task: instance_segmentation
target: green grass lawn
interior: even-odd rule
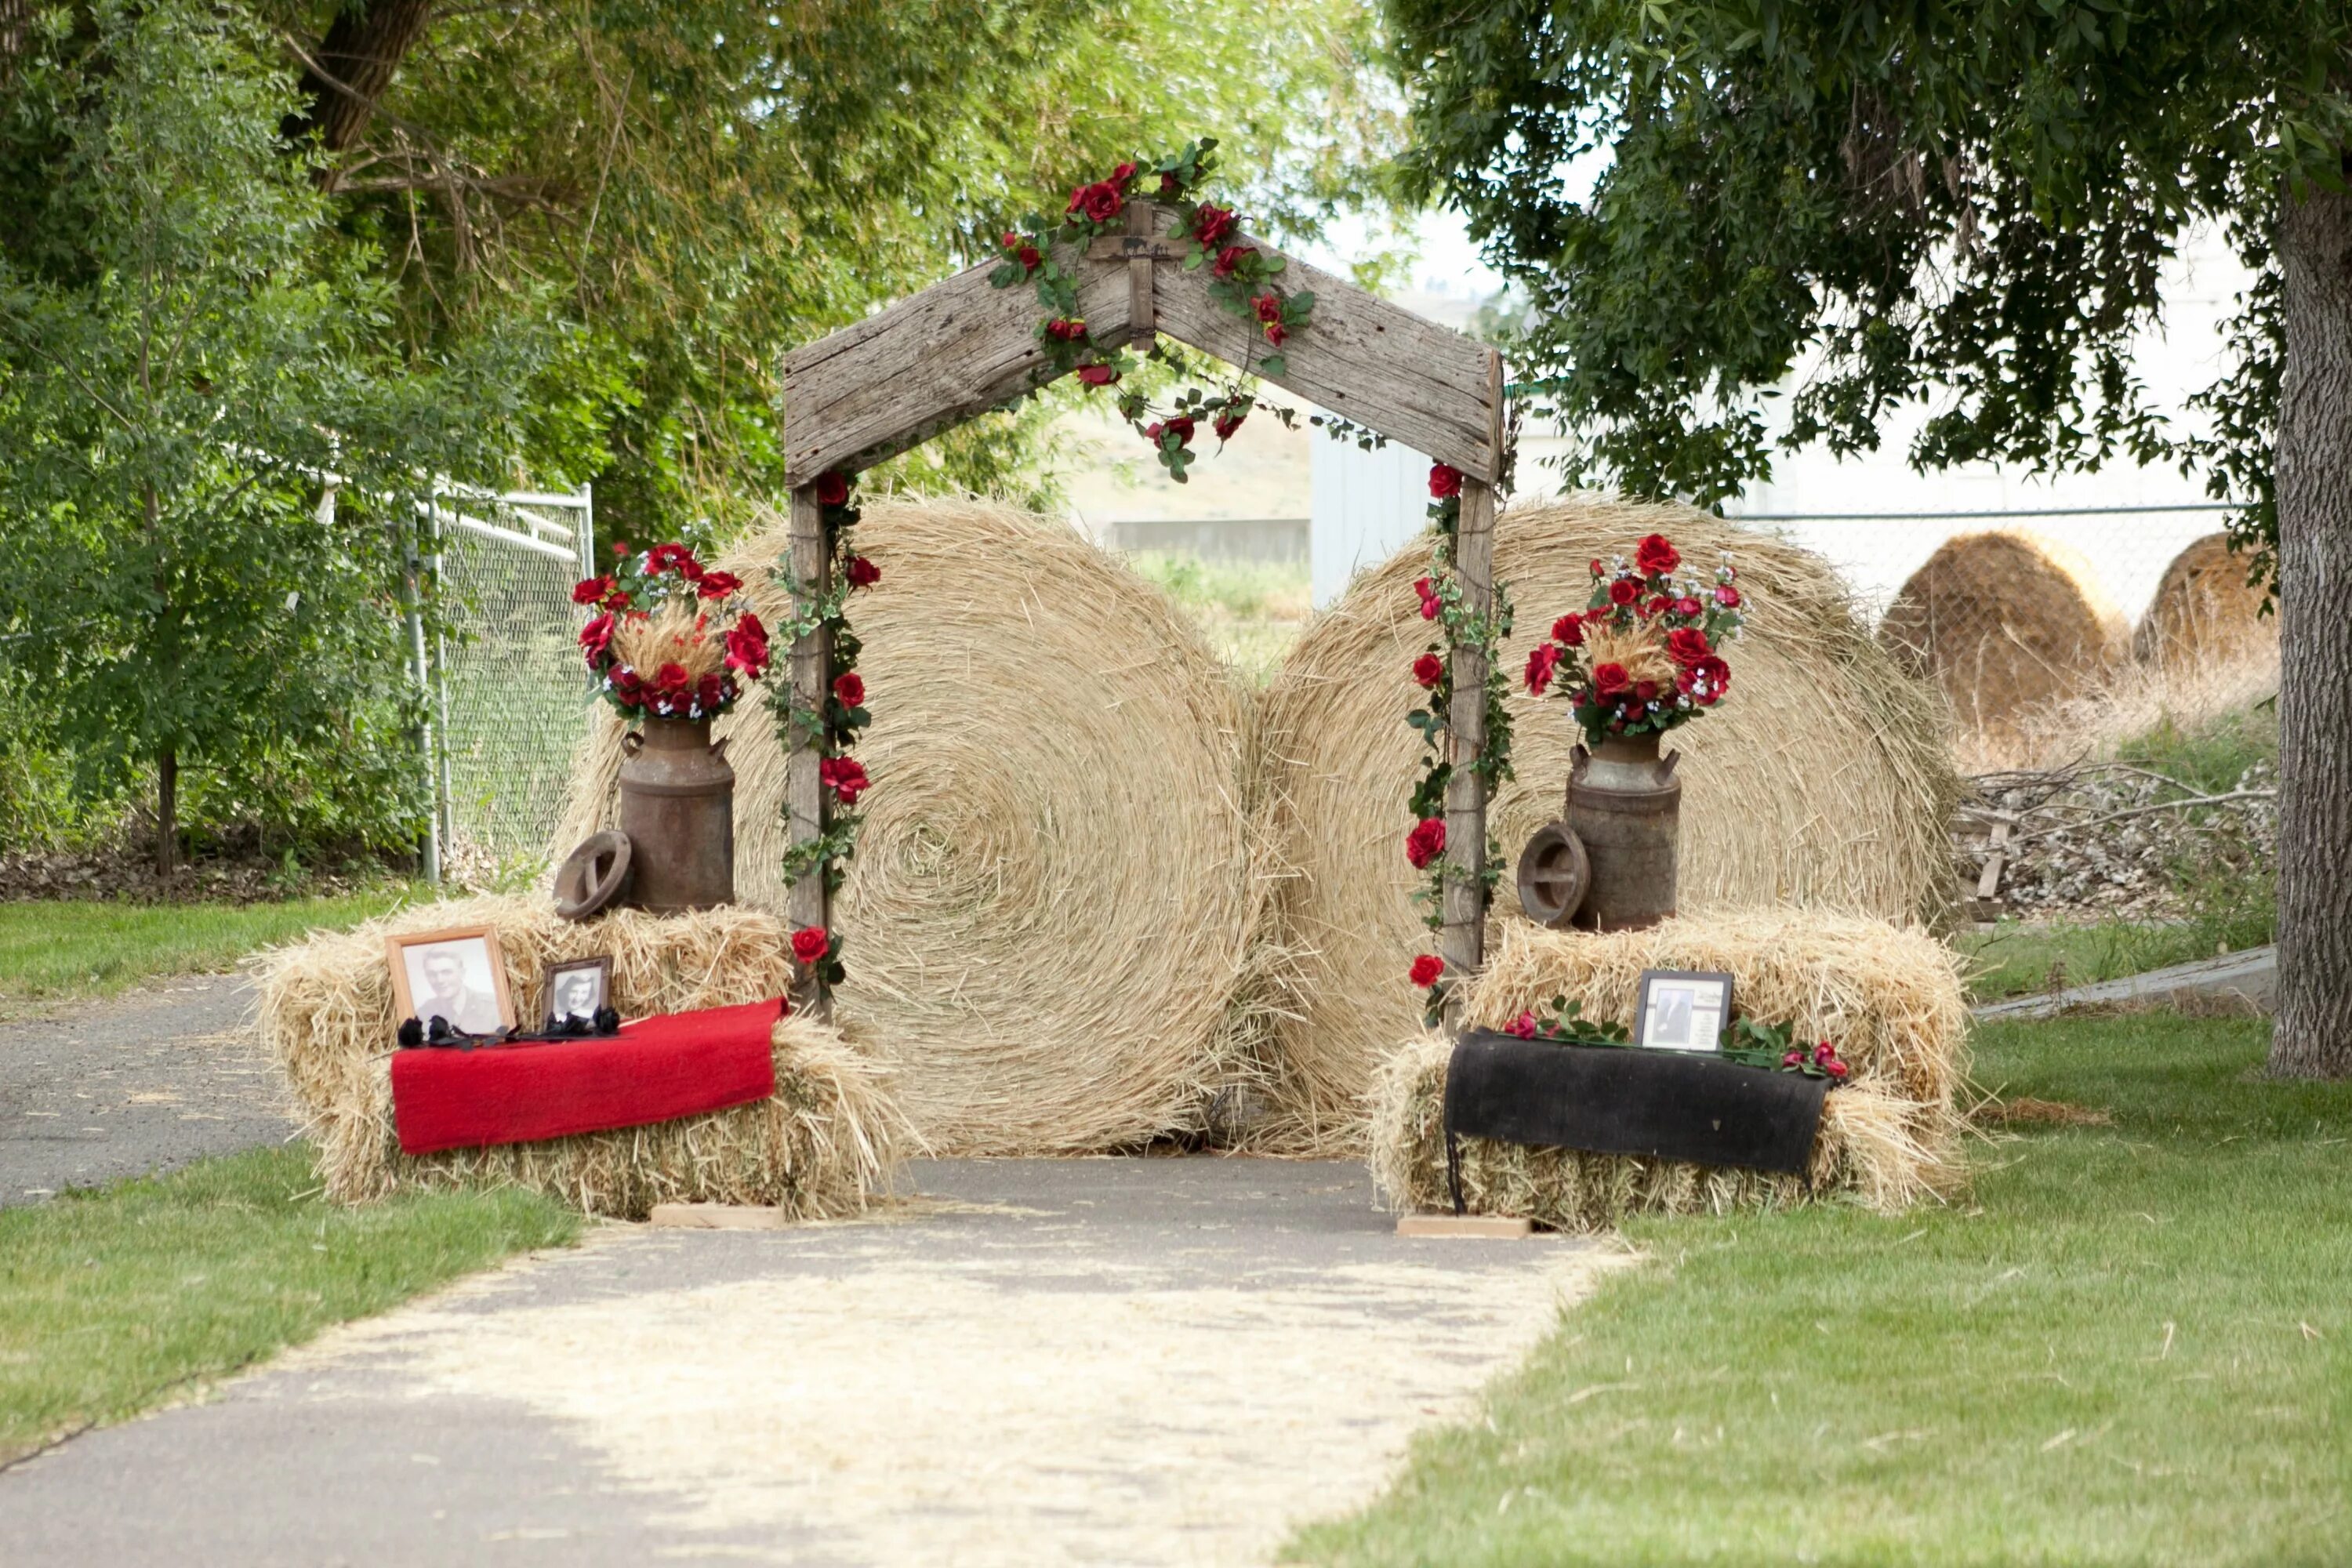
[[[548,1198],[519,1192],[409,1194],[361,1209],[334,1206],[320,1198],[309,1150],[262,1149],[200,1163],[166,1177],[140,1179],[0,1213],[0,1464],[65,1432],[131,1415],[202,1380],[229,1372],[309,1338],[331,1324],[383,1310],[412,1296],[524,1249],[568,1244],[578,1235],[579,1217]]]
[[[2222,929],[2205,920],[2168,922],[2107,921],[2079,923],[2029,923],[2004,920],[1989,931],[1963,932],[1952,943],[1978,968],[1969,983],[1971,1001],[1985,1002],[2120,978],[2266,943],[2273,939],[2273,928],[2266,923]]]
[[[1982,1029],[1977,1075],[1987,1088],[2108,1110],[2114,1124],[2003,1136],[1978,1151],[1972,1191],[1958,1205],[1887,1220],[1830,1205],[1780,1215],[1641,1222],[1628,1232],[1651,1258],[1570,1312],[1527,1366],[1495,1387],[1479,1421],[1423,1436],[1399,1485],[1366,1512],[1306,1531],[1291,1547],[1303,1561],[1338,1564],[2026,1563],[2341,1564],[2352,1558],[2352,1087],[2261,1081],[2265,1025],[2152,1015]]]
[[[142,980],[160,975],[225,971],[257,948],[298,939],[314,928],[347,927],[391,908],[406,895],[394,887],[352,895],[238,905],[221,903],[147,904],[108,900],[56,900],[0,902],[0,1004],[110,994]]]
[[[1255,686],[1268,682],[1304,629],[1312,606],[1307,564],[1209,560],[1187,552],[1139,551],[1123,557],[1131,569],[1159,585],[1198,624],[1217,653]]]

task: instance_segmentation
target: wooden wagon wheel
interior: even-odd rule
[[[629,882],[632,867],[632,841],[622,832],[608,830],[591,836],[573,850],[560,868],[554,882],[558,914],[568,920],[585,921],[614,903]]]
[[[1563,822],[1553,821],[1531,837],[1518,862],[1517,879],[1522,909],[1529,918],[1550,929],[1566,929],[1582,903],[1591,883],[1591,865],[1582,841]]]

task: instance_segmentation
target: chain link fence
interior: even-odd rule
[[[572,601],[572,585],[593,568],[593,499],[585,486],[576,494],[438,489],[425,508],[429,569],[448,632],[413,650],[429,701],[427,751],[436,805],[426,872],[436,879],[450,868],[479,880],[538,860],[559,816],[576,754],[589,730],[592,698],[575,639],[584,614]]]

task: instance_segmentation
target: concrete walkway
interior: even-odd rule
[[[912,1173],[922,1195],[883,1221],[760,1233],[601,1228],[582,1249],[540,1257],[326,1339],[194,1405],[83,1436],[0,1478],[0,1535],[10,1559],[45,1564],[638,1564],[657,1561],[891,1565],[1215,1564],[1264,1563],[1295,1523],[1351,1508],[1377,1495],[1416,1427],[1469,1413],[1477,1389],[1517,1361],[1619,1253],[1559,1238],[1501,1241],[1399,1239],[1358,1164],[1201,1158],[929,1163]]]
[[[70,1013],[0,1024],[0,1206],[41,1200],[59,1190],[178,1167],[195,1159],[287,1139],[296,1125],[283,1111],[275,1072],[263,1058],[247,1021],[252,1001],[249,984],[239,976],[197,976],[168,982],[103,1003],[76,1005]]]

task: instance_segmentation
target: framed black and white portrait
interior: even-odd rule
[[[598,1010],[608,1005],[612,960],[608,955],[551,963],[547,965],[542,991],[549,1025],[559,1025],[572,1016],[592,1020]]]
[[[1652,970],[1642,974],[1634,1039],[1636,1045],[1655,1048],[1709,1052],[1719,1049],[1721,1032],[1731,1017],[1733,978],[1728,973]]]
[[[484,925],[418,933],[394,934],[386,939],[397,1017],[415,1017],[428,1024],[437,1016],[467,1034],[488,1034],[514,1025],[516,1020],[495,931]]]

